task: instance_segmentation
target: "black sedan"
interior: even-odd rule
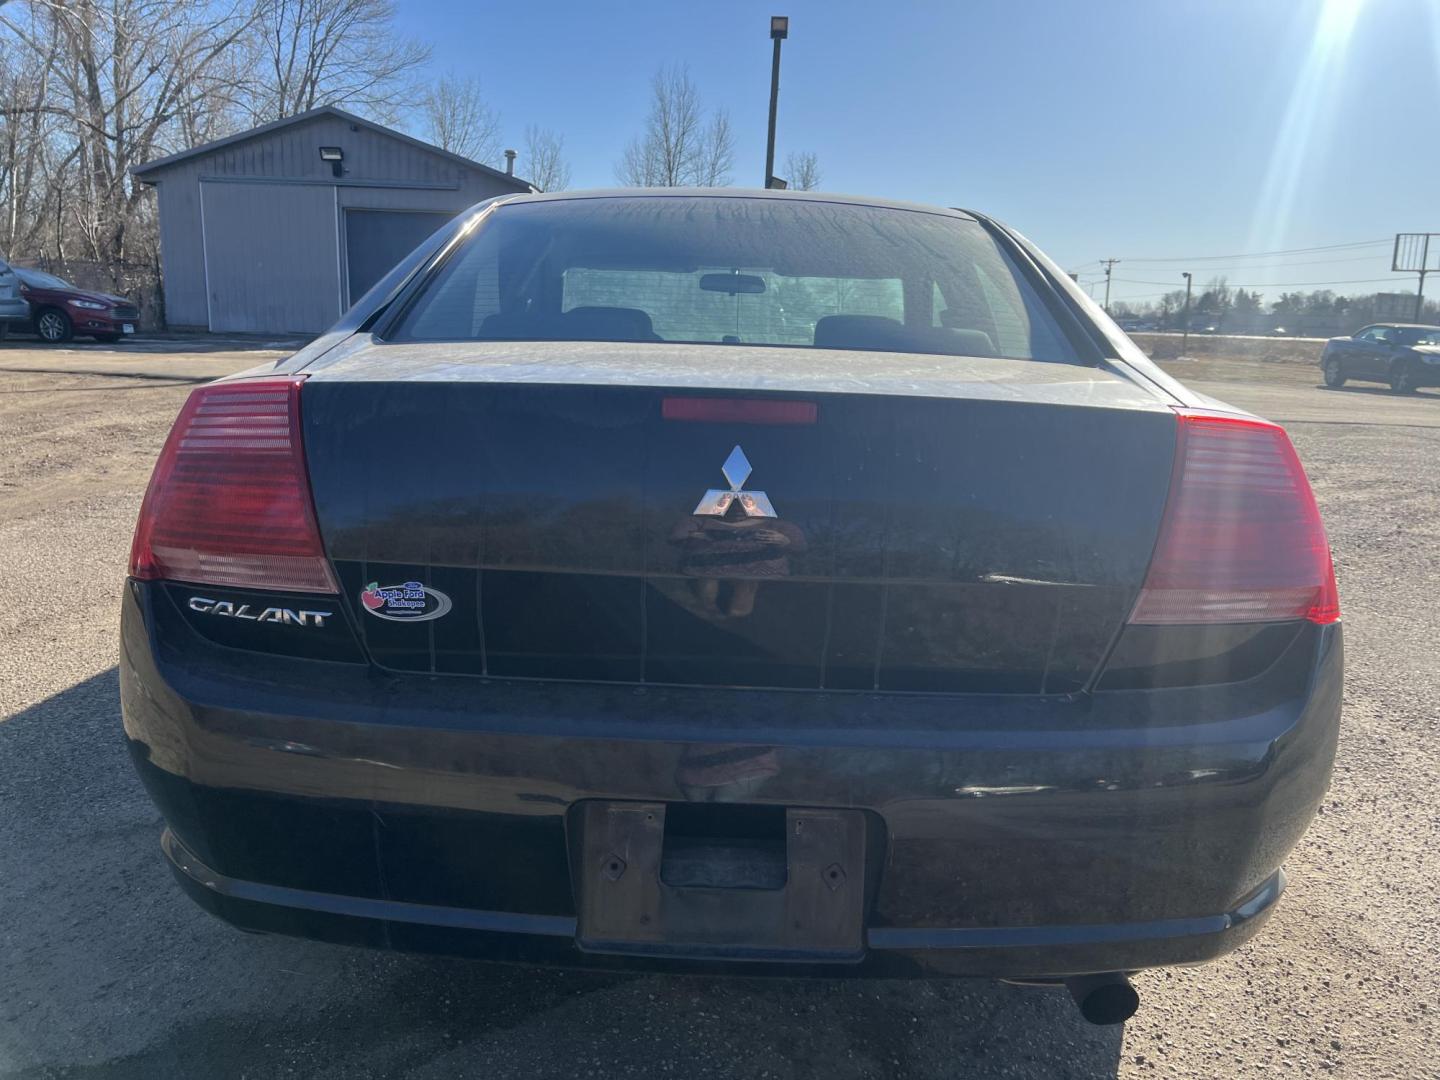
[[[1325,385],[1337,388],[1352,380],[1387,383],[1395,393],[1410,393],[1421,387],[1440,385],[1440,326],[1413,324],[1374,324],[1366,327],[1348,337],[1331,338],[1325,345],[1320,359]]]
[[[241,928],[374,946],[601,968],[821,976],[985,976],[1066,985],[1092,1021],[1119,1022],[1136,1007],[1129,971],[1215,959],[1253,936],[1281,897],[1284,859],[1313,816],[1329,781],[1341,700],[1341,625],[1329,550],[1308,481],[1282,428],[1194,394],[1159,371],[1052,263],[1018,235],[978,213],[802,193],[635,191],[500,197],[447,225],[370,291],[334,329],[285,362],[196,389],[179,416],[143,501],[122,608],[120,692],[134,763],[167,823],[161,844],[179,882],[200,905]]]

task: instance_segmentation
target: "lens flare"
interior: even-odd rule
[[[1324,0],[1311,38],[1309,50],[1298,72],[1271,157],[1252,221],[1250,236],[1251,250],[1270,250],[1281,246],[1289,225],[1301,179],[1314,164],[1316,144],[1324,133],[1319,125],[1334,113],[1335,102],[1341,92],[1349,42],[1366,0]]]

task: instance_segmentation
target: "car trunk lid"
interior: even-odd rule
[[[1176,421],[1164,404],[1119,374],[1072,365],[958,358],[642,345],[570,347],[511,344],[477,347],[362,346],[305,384],[305,442],[322,534],[371,659],[388,669],[449,675],[858,691],[1069,693],[1086,686],[1133,605],[1153,548],[1170,478]],[[776,516],[696,514],[707,493],[764,496]],[[674,402],[728,401],[717,410]]]

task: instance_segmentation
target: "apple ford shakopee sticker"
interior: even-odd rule
[[[452,602],[446,594],[427,587],[415,580],[400,584],[386,586],[373,581],[359,594],[362,607],[371,615],[383,619],[402,622],[435,620],[450,612]]]

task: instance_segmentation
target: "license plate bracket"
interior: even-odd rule
[[[864,956],[863,930],[866,892],[866,821],[862,811],[797,808],[785,809],[785,881],[779,889],[668,885],[661,871],[665,845],[666,803],[587,800],[575,807],[572,861],[579,910],[577,944],[586,951],[684,957],[821,962],[856,962]]]

